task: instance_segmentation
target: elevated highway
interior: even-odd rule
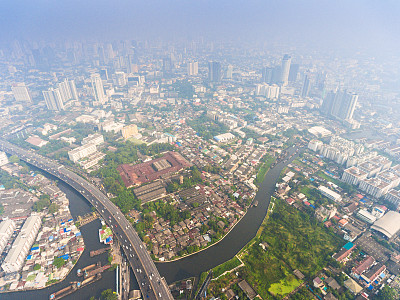
[[[132,226],[126,219],[118,207],[111,202],[98,188],[80,176],[67,169],[62,165],[48,158],[42,156],[32,151],[26,150],[8,142],[0,139],[0,150],[12,155],[15,155],[24,161],[55,176],[69,185],[77,191],[89,201],[97,210],[101,216],[111,228],[118,239],[122,248],[137,279],[144,299],[166,299],[174,300],[165,281],[160,275],[145,246]]]

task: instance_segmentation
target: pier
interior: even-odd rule
[[[82,217],[83,216],[78,216],[79,227],[83,226],[99,218],[99,216],[97,212],[92,212],[87,214]]]

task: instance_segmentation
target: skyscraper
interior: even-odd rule
[[[187,65],[187,72],[189,76],[196,75],[198,74],[198,62],[188,62]]]
[[[291,64],[290,68],[289,73],[288,81],[291,82],[296,82],[297,80],[299,68],[299,64]]]
[[[305,75],[305,76],[302,89],[301,92],[301,97],[303,98],[308,97],[308,95],[310,90],[311,84],[310,86],[310,81],[308,75]]]
[[[95,99],[96,102],[102,105],[103,104],[106,102],[106,97],[104,93],[104,90],[101,78],[99,74],[95,73],[91,75],[91,82],[92,84],[93,92]]]
[[[43,95],[45,100],[46,105],[49,110],[58,111],[64,110],[64,106],[62,96],[59,88],[54,89],[52,88],[51,88],[47,91],[43,91]]]
[[[32,99],[28,89],[25,85],[25,83],[20,83],[13,85],[11,88],[14,95],[16,101],[21,102],[32,102]]]
[[[285,54],[282,60],[281,69],[280,79],[280,83],[282,86],[286,86],[288,83],[289,74],[291,63],[291,57],[287,54]]]
[[[222,78],[221,67],[221,66],[220,62],[210,61],[208,64],[209,72],[208,77],[210,82],[220,82]]]

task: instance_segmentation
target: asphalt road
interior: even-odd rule
[[[113,204],[98,188],[78,175],[59,164],[32,151],[28,151],[4,140],[0,140],[0,149],[5,152],[17,156],[24,161],[55,176],[69,185],[84,196],[98,211],[102,217],[112,229],[115,235],[118,239],[131,266],[141,289],[144,299],[173,299],[166,282],[160,275],[145,246],[131,225],[126,219],[118,207]]]

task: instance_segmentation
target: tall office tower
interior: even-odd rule
[[[301,92],[301,97],[303,98],[308,97],[308,95],[310,91],[310,86],[311,88],[310,81],[308,75],[305,75],[303,86]]]
[[[47,91],[43,91],[43,95],[45,100],[46,105],[49,110],[58,111],[64,110],[64,106],[62,96],[59,88],[54,89],[52,88],[51,88]]]
[[[291,62],[291,58],[289,55],[285,54],[282,60],[281,69],[280,79],[280,83],[282,86],[286,86],[288,84],[288,80],[290,68]]]
[[[187,65],[187,72],[189,76],[196,75],[198,74],[198,62],[188,62]]]
[[[288,81],[291,82],[296,82],[297,80],[299,68],[299,64],[291,64],[290,68],[289,73]]]
[[[321,111],[326,114],[337,118],[343,120],[352,120],[354,112],[358,99],[358,94],[350,93],[346,91],[339,91],[335,92],[331,91],[325,98],[321,107]]]
[[[93,91],[93,92],[95,99],[96,102],[102,105],[103,104],[106,102],[106,97],[104,93],[104,89],[103,87],[102,80],[99,74],[95,73],[91,75],[91,80]]]
[[[264,67],[262,70],[262,82],[269,84],[272,84],[273,82],[273,73],[274,69],[269,67]]]
[[[11,88],[14,95],[16,101],[23,102],[32,102],[32,99],[28,89],[25,85],[25,83],[20,83],[13,85]]]
[[[233,77],[233,67],[232,65],[228,65],[226,73],[226,78],[228,79],[232,79]]]
[[[208,64],[209,72],[208,77],[210,82],[220,82],[222,78],[221,67],[221,66],[220,62],[210,61]]]

